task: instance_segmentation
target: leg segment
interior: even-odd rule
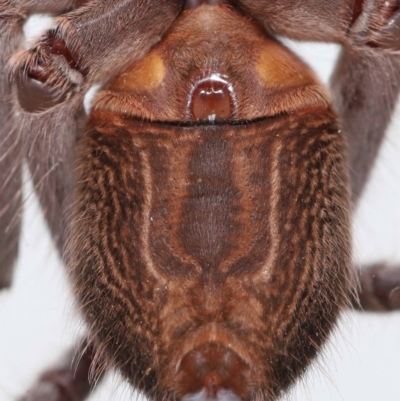
[[[91,364],[93,360],[94,354],[92,347],[87,347],[85,343],[81,349],[82,355],[76,365],[74,363],[74,357],[75,353],[71,352],[62,365],[46,372],[42,375],[32,389],[19,399],[19,401],[83,401],[89,395],[91,388],[89,381],[89,375]]]
[[[22,41],[22,30],[23,18],[12,5],[10,1],[0,1],[0,73],[0,124],[0,289],[10,285],[13,265],[18,253],[18,241],[20,228],[21,188],[22,145],[20,136],[13,131],[11,124],[11,84],[3,72],[8,59],[19,47]]]
[[[383,264],[375,264],[360,270],[360,279],[359,298],[354,301],[353,304],[356,309],[367,311],[384,312],[396,310],[400,309],[400,267],[392,268],[388,267]]]
[[[346,49],[342,53],[332,81],[333,94],[337,109],[342,118],[342,125],[347,136],[349,152],[348,150],[353,202],[356,204],[368,179],[374,161],[377,155],[396,103],[400,89],[400,55],[391,54],[383,51],[373,50],[368,55]]]
[[[363,6],[358,13],[358,17],[349,28],[349,38],[351,42],[344,48],[332,78],[332,89],[335,105],[342,119],[342,127],[347,135],[350,172],[353,200],[355,205],[358,200],[367,181],[398,98],[400,89],[400,1],[359,1]]]
[[[233,3],[237,5],[245,12],[253,18],[257,19],[265,28],[269,33],[284,35],[299,40],[318,40],[331,42],[336,41],[342,42],[347,40],[346,35],[347,30],[352,18],[352,7],[355,0],[244,0],[233,0]]]
[[[262,24],[266,30],[272,33],[286,36],[299,40],[338,42],[350,46],[363,46],[376,35],[377,42],[383,47],[399,49],[400,43],[398,36],[400,28],[398,24],[400,17],[398,11],[400,7],[399,0],[289,0],[285,1],[277,0],[230,0]]]
[[[12,3],[17,7],[20,12],[25,14],[38,13],[60,13],[72,8],[78,6],[81,0],[13,0]]]
[[[21,116],[12,111],[12,84],[6,72],[6,67],[12,55],[22,48],[23,37],[22,28],[26,16],[31,12],[50,12],[57,13],[70,8],[75,4],[77,0],[18,0],[0,0],[0,115],[0,242],[0,288],[7,286],[11,283],[12,268],[17,255],[22,207],[21,198],[22,185],[21,170],[26,142],[26,136],[19,126]]]

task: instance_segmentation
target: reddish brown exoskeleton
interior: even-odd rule
[[[30,131],[26,145],[4,133],[4,138],[13,144],[5,158],[27,158],[53,233],[64,252],[78,300],[90,329],[82,362],[75,380],[69,367],[45,374],[26,400],[82,400],[88,392],[86,373],[93,358],[105,365],[117,367],[132,385],[154,400],[274,400],[304,372],[328,336],[340,312],[353,300],[354,283],[351,262],[350,219],[351,201],[358,198],[375,155],[399,91],[399,56],[391,51],[398,43],[398,2],[338,1],[325,3],[323,8],[313,2],[242,1],[202,5],[177,1],[151,1],[66,2],[57,12],[76,5],[76,9],[60,17],[57,29],[49,32],[33,50],[15,56],[14,113],[24,117],[17,125],[20,133]],[[301,39],[336,40],[347,46],[334,77],[334,103],[309,68],[274,37],[278,33]],[[400,304],[392,290],[398,285],[399,272],[395,270],[387,281],[385,271],[374,280],[365,275],[366,306],[372,299],[379,308],[394,309]],[[84,91],[97,80],[108,80],[95,99],[89,120],[82,124],[81,103]],[[12,3],[3,1],[7,6],[1,16],[8,35],[21,21],[21,11]],[[3,173],[8,191],[3,204],[17,197],[19,166]],[[0,278],[8,282],[15,246],[2,247],[7,263]],[[297,15],[307,15],[303,26],[296,25]],[[15,241],[16,230],[3,241]],[[11,219],[14,208],[0,217]],[[6,57],[19,46],[11,44]],[[50,127],[61,132],[49,136]]]

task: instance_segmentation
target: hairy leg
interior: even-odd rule
[[[400,89],[400,55],[393,55],[388,52],[382,52],[374,51],[364,55],[360,53],[345,49],[342,54],[333,77],[332,85],[337,108],[342,118],[342,125],[347,135],[349,151],[348,151],[353,200],[354,204],[356,204],[368,179],[372,167],[379,150],[396,103]]]
[[[350,31],[354,39],[353,46],[344,47],[332,79],[332,86],[335,103],[341,117],[343,129],[347,133],[350,174],[353,202],[356,205],[368,180],[373,165],[376,158],[399,96],[400,88],[400,1],[398,7],[387,10],[385,18],[382,16],[386,13],[366,15],[360,14],[361,22],[368,21],[369,29],[362,28],[356,19]],[[354,302],[355,307],[365,311],[373,311],[378,312],[400,309],[400,267],[388,267],[383,264],[378,264],[361,269],[359,273],[359,299]],[[364,35],[357,34],[360,30]]]
[[[342,119],[342,125],[348,139],[350,174],[354,204],[356,204],[368,179],[372,167],[393,112],[400,92],[400,1],[396,0],[388,1],[372,1],[356,2],[360,8],[356,13],[357,17],[349,26],[348,35],[350,41],[344,48],[332,78],[332,88],[335,104]]]
[[[0,95],[0,209],[0,289],[10,285],[13,265],[18,253],[18,241],[20,229],[21,187],[21,177],[22,155],[21,139],[11,128],[11,85],[4,72],[4,68],[9,58],[19,47],[22,40],[22,32],[23,16],[12,6],[10,1],[0,0]]]
[[[16,52],[22,48],[23,40],[22,26],[27,16],[34,12],[46,12],[59,13],[68,9],[77,4],[77,0],[0,0],[0,122],[0,251],[0,288],[10,285],[12,274],[12,268],[18,252],[18,243],[22,208],[21,197],[22,186],[21,172],[26,134],[20,128],[21,114],[12,111],[12,82],[6,71],[9,60]]]
[[[35,13],[61,13],[78,5],[82,0],[13,0],[12,2],[16,8],[18,8],[19,12],[26,14],[24,15]]]
[[[331,42],[347,42],[346,32],[352,19],[352,9],[354,1],[358,0],[250,0],[232,0],[232,2],[238,6],[246,13],[260,22],[269,33],[282,35],[299,40],[317,40]]]

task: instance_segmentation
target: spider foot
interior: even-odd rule
[[[69,98],[79,91],[88,72],[83,65],[81,65],[77,57],[67,46],[63,39],[59,37],[55,31],[50,31],[38,44],[35,48],[21,53],[16,56],[16,61],[17,67],[15,75],[15,79],[17,84],[17,97],[21,108],[28,112],[33,113],[44,111],[64,102]]]
[[[91,389],[88,377],[90,368],[93,358],[93,350],[91,347],[85,348],[85,343],[83,347],[83,353],[76,366],[73,362],[73,352],[68,356],[61,367],[55,368],[44,373],[32,389],[19,399],[19,401],[82,401],[86,399]]]
[[[358,309],[369,311],[383,312],[396,310],[400,309],[400,267],[389,267],[384,264],[375,264],[368,267],[361,269],[360,276],[360,282],[359,299],[354,302],[354,306]]]

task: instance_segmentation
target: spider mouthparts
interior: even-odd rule
[[[250,369],[246,363],[232,350],[224,345],[214,342],[204,344],[188,352],[181,361],[178,384],[182,401],[196,401],[207,400],[230,401],[239,401],[248,397],[248,378]]]

